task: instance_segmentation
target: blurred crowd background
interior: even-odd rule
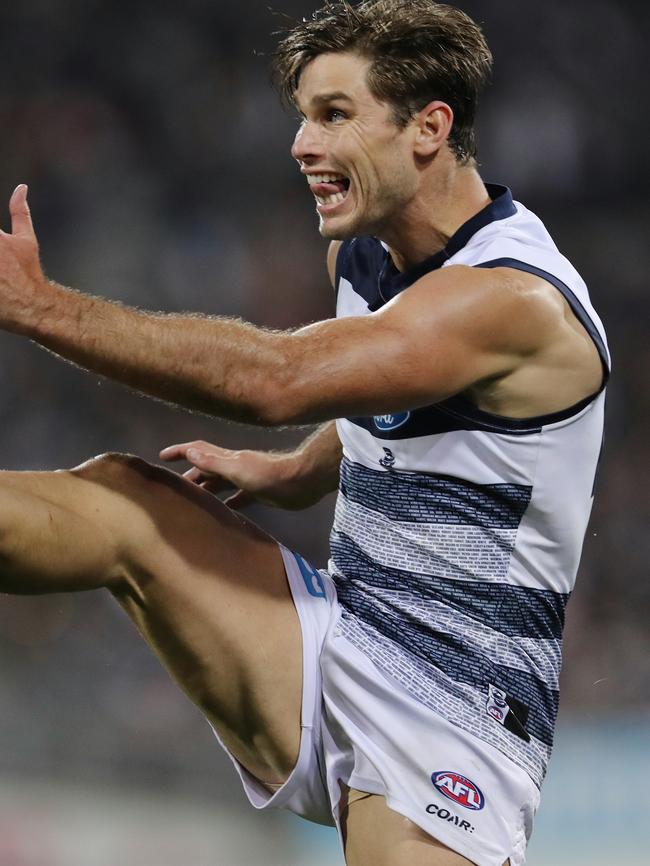
[[[281,108],[269,84],[268,56],[275,41],[271,34],[319,5],[305,0],[264,0],[197,0],[117,3],[106,0],[25,0],[0,6],[0,201],[7,200],[16,182],[27,182],[44,265],[50,278],[86,291],[150,309],[236,315],[270,327],[291,327],[332,315],[333,303],[311,197],[288,152],[297,120]],[[649,415],[648,275],[650,264],[646,109],[650,87],[645,55],[650,7],[636,2],[465,0],[458,5],[482,23],[496,59],[493,86],[484,98],[478,131],[483,178],[511,186],[515,197],[542,216],[562,250],[585,277],[609,333],[615,368],[609,393],[606,448],[577,588],[569,607],[561,716],[568,738],[583,725],[612,733],[599,741],[615,751],[630,725],[638,732],[650,716]],[[186,703],[108,595],[93,593],[83,597],[0,598],[0,779],[44,780],[56,786],[154,789],[224,808],[243,804],[237,783],[200,715]],[[105,450],[125,450],[155,460],[162,446],[198,437],[233,447],[289,448],[306,430],[266,432],[193,415],[140,397],[59,361],[21,338],[0,334],[1,464],[6,469],[48,469],[70,466]],[[283,541],[324,566],[332,504],[332,498],[302,515],[251,509],[252,516]],[[0,866],[54,866],[54,854],[26,854],[14,838],[10,845],[0,816]],[[185,865],[254,863],[229,857],[177,860]],[[158,864],[144,854],[137,864]]]

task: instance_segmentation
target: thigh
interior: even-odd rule
[[[130,457],[107,454],[68,472],[38,473],[7,473],[0,481],[0,497],[11,531],[0,535],[0,553],[11,566],[6,569],[9,592],[51,592],[108,587],[186,694],[200,707],[236,758],[261,782],[282,783],[294,765],[299,749],[302,676],[302,655],[300,626],[277,543],[243,516],[226,508],[217,498],[173,472]],[[1,548],[5,535],[13,540],[6,554]]]
[[[131,531],[132,566],[128,580],[114,586],[112,592],[176,680],[217,729],[222,740],[238,760],[259,780],[272,783],[284,782],[295,762],[299,751],[302,674],[302,653],[300,627],[277,542],[241,515],[228,509],[215,497],[173,472],[138,462],[119,473],[117,490],[134,502],[147,523],[144,536]],[[84,470],[87,477],[95,471]]]
[[[472,861],[453,851],[433,838],[406,817],[390,809],[383,796],[367,794],[355,790],[346,789],[344,793],[345,805],[342,806],[341,823],[347,866],[472,866]]]

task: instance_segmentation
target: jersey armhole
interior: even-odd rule
[[[335,298],[338,299],[340,281],[343,276],[343,272],[349,247],[352,241],[343,241],[340,246],[337,253],[335,268],[335,279],[334,288]]]
[[[553,274],[528,263],[512,258],[505,257],[486,262],[478,263],[473,267],[482,268],[494,268],[503,267],[523,271],[539,277],[553,285],[563,296],[577,319],[587,332],[598,352],[603,370],[603,377],[600,388],[592,397],[592,399],[604,389],[608,381],[610,373],[610,363],[609,354],[601,334],[578,297],[565,283]]]

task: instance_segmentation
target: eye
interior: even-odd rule
[[[328,122],[337,123],[343,120],[347,119],[347,115],[342,110],[333,108],[326,111],[326,119]]]

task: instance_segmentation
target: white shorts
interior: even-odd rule
[[[430,711],[381,671],[342,635],[337,626],[341,612],[333,582],[327,572],[317,570],[296,554],[281,548],[287,575],[302,630],[303,660],[302,731],[298,762],[285,784],[272,794],[231,756],[254,808],[285,808],[315,823],[339,826],[340,783],[362,791],[384,796],[389,807],[414,822],[434,838],[479,866],[502,866],[509,859],[512,866],[523,866],[534,815],[539,801],[539,791],[527,774],[493,747]]]

